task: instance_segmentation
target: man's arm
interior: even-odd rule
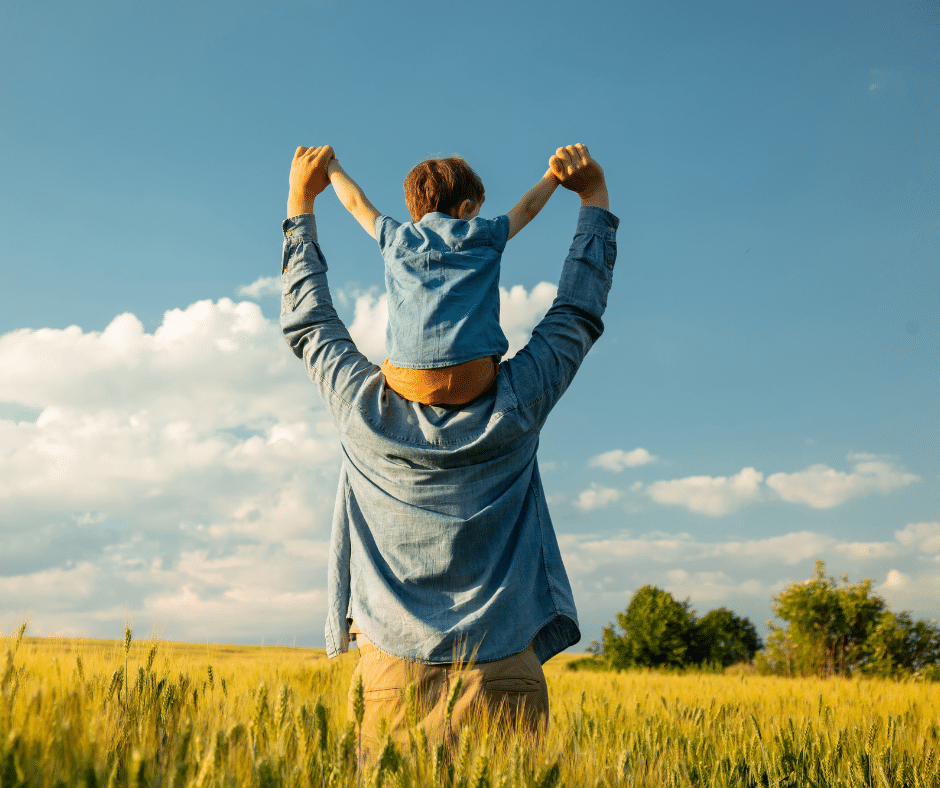
[[[288,219],[283,223],[282,290],[281,325],[285,339],[295,354],[303,360],[309,376],[315,384],[337,424],[341,426],[356,396],[370,396],[373,387],[382,385],[382,376],[378,368],[359,352],[333,306],[326,276],[327,266],[318,242],[313,210],[314,198],[330,184],[327,169],[334,152],[328,145],[320,148],[298,148],[291,167]]]
[[[608,196],[603,170],[591,157],[585,146],[579,145],[559,149],[549,164],[562,186],[576,192],[582,200],[577,228],[562,271],[555,300],[545,316],[536,327],[527,345],[510,360],[500,365],[500,374],[508,374],[521,411],[528,422],[540,428],[550,412],[572,381],[587,353],[604,330],[602,318],[605,311],[616,257],[616,231],[620,220],[607,210]]]
[[[330,161],[328,169],[329,178],[340,201],[369,234],[375,239],[375,222],[380,213],[369,201],[361,188],[344,170],[335,158]]]
[[[518,203],[507,214],[509,221],[509,230],[507,240],[512,238],[532,220],[543,208],[559,184],[558,179],[550,168],[536,185],[529,189]]]

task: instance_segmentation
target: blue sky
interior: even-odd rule
[[[831,573],[868,578],[893,607],[936,619],[940,610],[940,404],[938,123],[940,18],[935,3],[581,3],[300,3],[12,4],[0,24],[0,265],[0,630],[29,614],[34,633],[119,636],[125,619],[170,639],[322,644],[326,547],[339,461],[338,440],[302,370],[278,334],[276,284],[290,160],[295,146],[328,143],[381,211],[405,218],[401,182],[412,165],[431,155],[460,153],[487,185],[486,216],[502,214],[539,178],[556,146],[583,141],[606,169],[613,211],[621,218],[618,264],[603,336],[543,433],[539,461],[581,615],[585,647],[643,583],[663,586],[702,612],[724,604],[763,627],[773,595],[824,559]],[[576,218],[577,199],[560,189],[539,217],[511,242],[503,259],[504,326],[517,348],[550,302]],[[318,223],[338,305],[362,348],[380,361],[383,331],[382,265],[374,244],[328,190],[316,203]]]

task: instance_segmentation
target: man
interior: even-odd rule
[[[541,663],[581,639],[574,602],[547,507],[536,459],[540,429],[603,329],[602,321],[616,256],[615,235],[619,220],[609,212],[605,175],[583,144],[559,148],[549,165],[562,186],[579,194],[581,207],[575,236],[564,264],[555,301],[522,351],[500,365],[494,385],[478,399],[458,407],[424,405],[403,399],[386,386],[380,368],[367,360],[356,348],[332,306],[313,213],[314,199],[329,183],[327,169],[334,152],[329,146],[297,149],[291,168],[282,270],[282,326],[287,343],[303,361],[339,431],[344,455],[335,509],[328,570],[327,651],[331,657],[347,650],[352,631],[361,653],[353,684],[362,679],[365,703],[362,737],[367,751],[375,748],[380,719],[387,718],[393,732],[405,726],[404,688],[417,685],[421,722],[430,736],[438,738],[480,708],[509,714],[515,722],[537,732],[548,722],[548,695]],[[463,694],[451,693],[459,669]],[[470,654],[475,662],[468,672],[461,663]]]

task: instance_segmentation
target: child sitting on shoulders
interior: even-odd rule
[[[538,214],[559,183],[550,168],[509,213],[492,220],[477,217],[486,196],[481,179],[462,158],[428,159],[414,167],[404,181],[406,202],[413,221],[402,224],[378,212],[334,157],[329,164],[329,178],[342,204],[378,242],[384,259],[389,315],[386,343],[387,358],[381,366],[387,385],[407,400],[431,405],[463,405],[487,391],[494,382],[500,357],[508,350],[508,343],[499,324],[499,273],[501,256],[507,242]]]

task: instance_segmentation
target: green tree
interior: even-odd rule
[[[786,675],[849,675],[856,671],[878,675],[895,676],[921,671],[927,674],[940,673],[940,632],[934,624],[923,621],[914,622],[908,613],[893,614],[882,597],[872,594],[870,578],[852,585],[844,574],[841,585],[826,575],[824,562],[817,560],[813,578],[801,583],[792,583],[780,594],[773,597],[774,612],[785,626],[769,622],[771,633],[765,650],[758,658],[758,666],[762,671]]]
[[[930,678],[940,678],[940,631],[935,622],[920,620],[914,622],[907,612],[896,614],[886,610],[882,615],[877,627],[868,640],[868,662],[863,667],[864,672],[885,677],[895,677],[918,673]]]
[[[871,579],[851,585],[843,574],[841,587],[832,577],[826,577],[824,561],[817,560],[813,578],[802,583],[794,582],[773,598],[773,608],[777,617],[786,623],[784,627],[768,622],[771,632],[761,665],[770,672],[788,675],[846,675],[861,665],[867,657],[867,641],[875,630],[886,605],[883,599],[871,593]]]
[[[721,607],[709,612],[697,621],[693,632],[690,653],[691,661],[700,664],[711,664],[726,667],[739,662],[750,662],[763,645],[752,622],[748,619],[736,615],[728,609]]]
[[[655,586],[645,585],[635,592],[626,611],[617,615],[617,620],[624,634],[618,636],[612,623],[603,629],[603,642],[600,647],[605,658],[612,667],[619,668],[642,667],[680,667],[687,664],[691,637],[695,627],[694,611],[690,610],[688,600],[681,603],[676,601],[670,593]]]

